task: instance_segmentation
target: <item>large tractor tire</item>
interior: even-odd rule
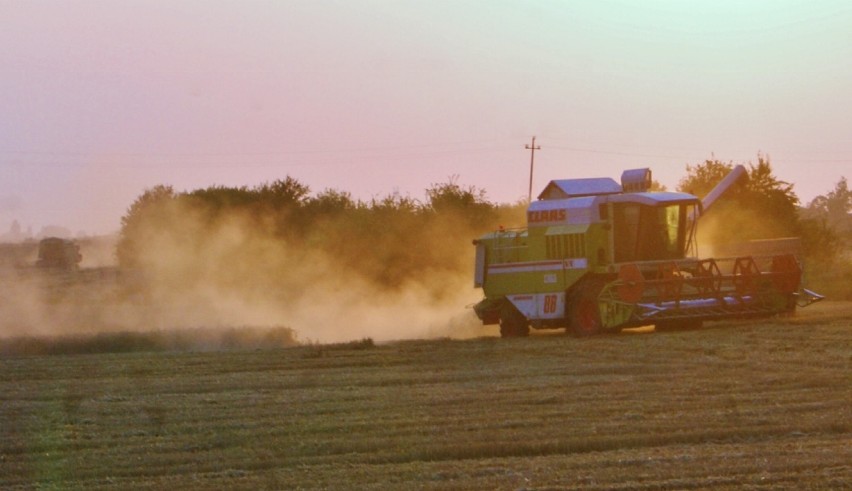
[[[591,282],[580,286],[572,293],[568,306],[571,332],[578,337],[586,337],[601,334],[603,330],[598,303],[598,296],[601,292],[602,286],[595,282]]]
[[[500,333],[502,338],[515,337],[524,337],[528,336],[530,331],[528,319],[511,304],[507,301],[501,310],[500,323]]]

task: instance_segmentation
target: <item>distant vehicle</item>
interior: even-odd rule
[[[499,324],[502,337],[527,336],[531,328],[542,329],[566,328],[582,336],[652,324],[659,328],[700,325],[703,321],[739,317],[769,316],[794,310],[822,297],[800,287],[802,269],[795,254],[785,253],[761,257],[750,255],[717,259],[697,259],[695,233],[698,220],[732,185],[748,176],[743,166],[738,166],[702,200],[688,193],[650,192],[651,174],[649,168],[624,171],[620,184],[610,178],[552,180],[537,199],[528,205],[526,229],[498,230],[475,239],[476,252],[474,285],[482,288],[486,297],[473,307],[482,324]]]
[[[66,271],[77,270],[82,259],[79,246],[73,241],[56,237],[50,237],[40,241],[38,249],[38,257],[36,265],[39,268],[62,270]]]

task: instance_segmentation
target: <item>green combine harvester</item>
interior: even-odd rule
[[[499,324],[502,337],[527,336],[531,329],[567,329],[581,337],[652,324],[659,328],[696,327],[706,320],[768,316],[785,313],[823,298],[801,287],[802,269],[795,253],[765,255],[747,255],[715,259],[698,259],[695,235],[698,221],[729,188],[748,175],[744,167],[738,165],[702,200],[688,193],[649,192],[652,180],[649,168],[624,171],[620,184],[610,178],[553,180],[527,209],[527,229],[501,229],[476,239],[475,287],[481,287],[486,297],[474,306],[475,313],[485,325]]]

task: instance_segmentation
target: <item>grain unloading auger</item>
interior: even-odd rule
[[[695,233],[698,219],[729,189],[747,175],[745,169],[739,165],[702,200],[688,193],[650,192],[651,174],[647,168],[624,171],[621,185],[608,178],[553,180],[527,209],[527,229],[499,230],[476,239],[475,286],[482,287],[486,297],[473,308],[484,324],[500,324],[501,336],[525,336],[533,328],[567,328],[582,336],[650,324],[662,327],[696,325],[706,320],[766,316],[789,312],[823,297],[801,288],[802,269],[795,254],[739,255],[731,258],[696,259]]]

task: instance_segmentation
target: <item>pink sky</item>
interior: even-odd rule
[[[485,188],[493,201],[510,202],[526,197],[529,156],[523,145],[537,135],[535,193],[553,178],[617,176],[626,168],[651,167],[655,178],[673,189],[687,166],[711,157],[741,163],[756,161],[758,151],[769,155],[778,178],[792,182],[803,203],[832,189],[841,176],[852,177],[852,5],[844,1],[598,1],[580,2],[426,1],[144,1],[4,1],[0,10],[0,235],[16,220],[36,232],[46,224],[92,233],[116,232],[122,213],[145,188],[164,183],[183,191],[212,185],[251,186],[290,175],[317,191],[335,187],[363,200],[397,191],[420,199],[429,185],[458,174],[460,183]]]

